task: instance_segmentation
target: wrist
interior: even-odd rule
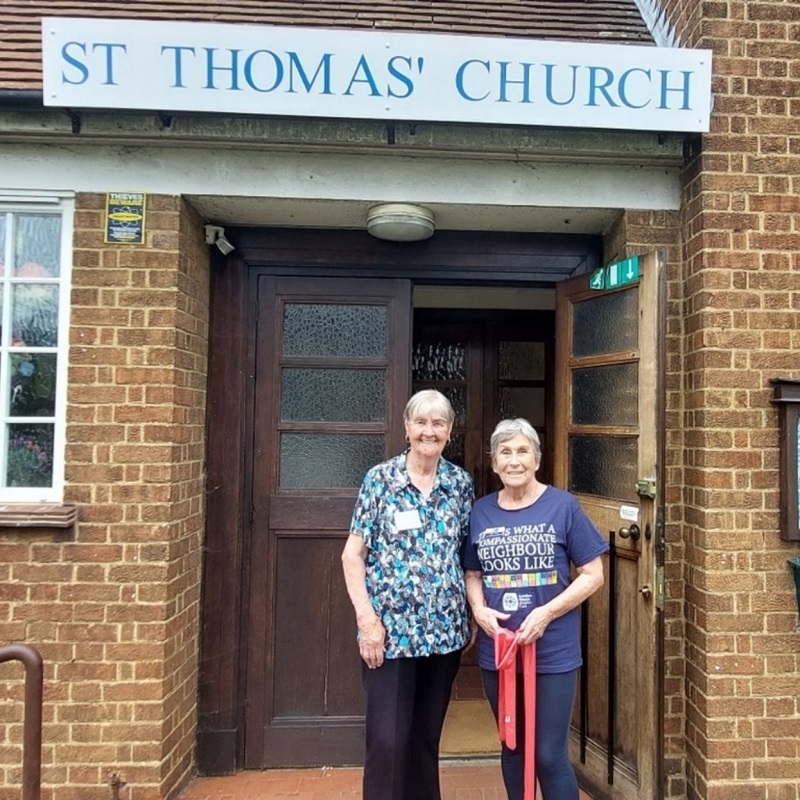
[[[368,627],[380,621],[374,609],[370,604],[369,606],[362,609],[357,610],[356,617],[357,624],[359,628]]]

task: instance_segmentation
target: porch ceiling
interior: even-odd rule
[[[185,195],[204,217],[218,224],[258,226],[365,229],[367,212],[374,202],[342,200],[326,200],[205,195]],[[424,203],[434,213],[437,230],[472,230],[522,232],[534,231],[556,233],[603,234],[620,210],[609,208],[560,208],[507,205]]]

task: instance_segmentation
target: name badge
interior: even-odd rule
[[[395,525],[398,530],[409,530],[418,529],[422,527],[421,519],[418,511],[414,509],[415,510],[401,511],[396,512],[395,519]]]

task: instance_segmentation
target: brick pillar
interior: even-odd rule
[[[772,377],[800,377],[798,315],[800,308],[800,232],[798,228],[800,156],[797,121],[800,110],[797,3],[762,0],[693,3],[686,0],[662,1],[685,44],[714,50],[714,109],[711,132],[691,142],[684,177],[683,233],[684,249],[683,311],[685,323],[684,506],[687,744],[687,795],[690,800],[796,800],[800,773],[800,670],[800,636],[793,587],[786,560],[798,550],[779,540],[778,428],[769,382]]]

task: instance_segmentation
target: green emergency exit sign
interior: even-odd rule
[[[614,289],[637,281],[640,276],[639,256],[635,256],[593,271],[589,277],[589,288],[595,290]]]

